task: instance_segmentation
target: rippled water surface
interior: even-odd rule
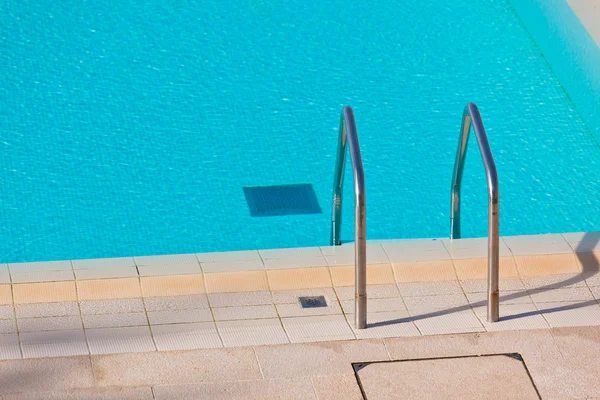
[[[507,235],[599,229],[600,149],[542,55],[506,0],[369,2],[327,1],[140,1],[10,1],[0,8],[0,207],[0,262],[84,258],[281,247],[324,245],[329,241],[331,195],[339,113],[343,104],[354,106],[366,173],[368,238],[442,237],[449,233],[450,182],[462,109],[469,100],[479,104],[499,171],[501,190],[501,233]],[[242,187],[312,183],[321,213],[252,218]],[[486,191],[482,164],[473,141],[469,151],[463,191],[463,232],[470,237],[486,234]],[[347,173],[343,238],[352,239],[352,206],[351,175]]]

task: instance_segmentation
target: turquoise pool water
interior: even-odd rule
[[[600,147],[511,6],[505,0],[369,2],[242,1],[140,0],[79,2],[9,0],[0,10],[0,71],[0,262],[85,258],[281,247],[327,245],[329,240],[331,196],[339,115],[342,105],[354,106],[366,173],[368,238],[442,237],[449,234],[450,183],[462,110],[469,100],[479,105],[498,167],[501,189],[501,234],[508,235],[600,229]],[[322,213],[252,218],[242,187],[312,183]],[[486,193],[483,168],[474,144],[468,154],[463,191],[463,232],[467,237],[486,234]],[[352,239],[352,191],[347,173],[343,238]]]

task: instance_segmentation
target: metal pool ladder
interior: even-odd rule
[[[341,115],[333,190],[331,246],[341,245],[342,198],[344,170],[347,146],[350,150],[354,182],[355,216],[355,327],[360,330],[367,327],[366,262],[366,218],[364,173],[353,109],[347,105],[342,111]],[[460,238],[460,191],[471,124],[473,126],[486,172],[489,202],[488,217],[488,294],[487,319],[491,322],[498,322],[499,315],[499,195],[497,171],[478,108],[474,103],[468,103],[463,111],[462,123],[452,180],[451,215],[451,239]]]
[[[460,192],[467,147],[471,124],[475,133],[485,170],[488,190],[488,284],[487,321],[496,323],[499,319],[499,189],[497,171],[482,120],[477,106],[473,103],[468,103],[464,109],[461,129],[453,173],[451,192],[451,226],[450,239],[461,238],[460,219]]]
[[[348,145],[350,153],[353,173],[355,206],[355,325],[356,329],[364,329],[367,325],[366,265],[366,217],[364,172],[354,114],[351,107],[345,106],[341,114],[333,190],[333,200],[331,242],[332,246],[341,245],[342,199],[345,159]]]

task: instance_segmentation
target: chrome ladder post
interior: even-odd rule
[[[354,114],[351,107],[345,106],[341,113],[339,134],[334,178],[332,215],[331,246],[341,245],[342,200],[344,171],[347,145],[348,145],[351,159],[354,182],[355,216],[355,325],[356,329],[364,329],[367,325],[366,261],[366,203],[364,173]]]
[[[460,219],[460,192],[467,147],[471,124],[475,133],[485,169],[488,189],[488,288],[487,321],[496,323],[499,319],[499,189],[497,171],[482,120],[477,106],[473,103],[468,103],[463,111],[462,123],[454,167],[451,191],[451,228],[450,239],[461,238]]]

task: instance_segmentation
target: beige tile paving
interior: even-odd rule
[[[329,266],[344,265],[354,265],[355,261],[355,248],[354,243],[345,243],[340,246],[321,246],[321,251],[327,260]],[[367,264],[389,264],[390,261],[381,244],[382,243],[367,242],[366,248],[367,252]]]
[[[327,315],[325,316],[314,316],[302,317],[282,318],[282,321],[292,343],[298,343],[320,341],[324,339],[329,341],[336,340],[348,340],[356,338],[343,315]]]
[[[228,272],[245,271],[264,270],[265,266],[262,260],[259,259],[255,260],[238,261],[218,262],[201,262],[202,271],[205,273],[221,273]]]
[[[522,278],[523,283],[527,289],[542,289],[540,288],[549,289],[559,288],[578,287],[585,287],[586,283],[585,276],[578,274],[557,274],[559,275],[554,275]]]
[[[154,400],[152,388],[148,387],[139,387],[135,388],[104,388],[80,389],[65,391],[60,391],[13,394],[6,395],[1,399],[6,400]]]
[[[597,302],[592,300],[585,302],[567,302],[535,303],[538,308],[551,327],[582,326],[600,325],[600,307]]]
[[[559,254],[527,256],[515,256],[515,259],[520,276],[524,278],[545,275],[574,274],[581,271],[580,266],[574,254],[570,253],[571,254]]]
[[[71,316],[26,318],[17,318],[18,328],[20,332],[27,332],[44,331],[78,329],[83,328],[81,317],[80,315]]]
[[[390,264],[372,264],[367,266],[367,285],[383,285],[395,283],[394,275]],[[347,266],[338,266],[329,268],[333,284],[333,286],[355,286],[355,268],[352,264]]]
[[[120,268],[86,269],[78,269],[74,270],[76,280],[85,280],[104,279],[119,278],[138,277],[138,271],[136,267],[118,267]]]
[[[444,246],[441,240],[431,239],[424,239],[422,240],[413,240],[391,241],[382,242],[382,246],[392,263],[407,263],[419,261],[424,262],[429,261],[450,260],[451,256]]]
[[[9,270],[8,269],[8,265],[6,264],[0,264],[0,284],[7,284],[11,283]]]
[[[133,257],[123,257],[121,258],[106,258],[94,259],[76,260],[72,260],[72,265],[74,270],[91,270],[95,269],[98,270],[136,267],[135,262]]]
[[[77,302],[58,302],[54,303],[19,304],[15,306],[16,317],[20,318],[47,317],[55,317],[79,315],[79,308]]]
[[[71,261],[65,260],[60,261],[35,262],[13,263],[8,265],[10,272],[37,271],[49,271],[68,270],[72,270],[72,266]]]
[[[204,322],[213,321],[213,315],[210,309],[186,309],[184,310],[174,310],[152,311],[147,312],[149,322],[153,325],[181,323]]]
[[[362,340],[360,341],[348,341],[294,344],[277,346],[261,346],[255,348],[256,356],[265,379],[285,379],[307,376],[318,376],[349,375],[353,374],[351,363],[355,362],[389,360],[389,356],[385,346],[381,340]]]
[[[583,271],[589,274],[598,274],[600,271],[600,249],[590,252],[579,252],[575,253],[576,260],[579,265],[581,271]],[[595,245],[600,245],[599,243]]]
[[[484,327],[487,331],[512,330],[546,329],[550,327],[542,315],[533,304],[500,304],[500,321],[493,323],[487,321],[487,307],[485,306],[474,308],[475,313]]]
[[[249,250],[247,251],[218,252],[204,253],[197,253],[196,257],[201,263],[208,262],[223,262],[223,263],[240,261],[255,260],[262,260],[257,250]]]
[[[464,293],[458,281],[445,281],[443,282],[422,282],[400,283],[399,282],[398,287],[402,296],[426,296],[435,295],[458,294]]]
[[[301,257],[278,259],[264,259],[264,265],[267,270],[273,269],[288,269],[305,267],[309,268],[314,267],[325,267],[328,265],[324,257],[320,256],[318,257]]]
[[[488,273],[488,258],[476,258],[474,259],[461,259],[453,261],[458,279],[462,280],[487,279]],[[499,262],[499,273],[500,279],[511,279],[518,278],[519,276],[515,259],[512,257],[500,257]]]
[[[472,280],[461,280],[460,284],[462,288],[465,293],[483,293],[487,292],[488,284],[487,277],[486,279]],[[517,279],[501,279],[499,283],[499,287],[501,292],[510,291],[525,291],[525,286],[522,280],[519,278]]]
[[[86,329],[86,334],[90,352],[94,354],[129,353],[134,352],[151,352],[157,349],[152,339],[149,327],[128,327],[108,328]]]
[[[408,311],[393,311],[391,312],[370,312],[367,317],[368,324],[366,329],[356,329],[351,319],[350,325],[357,339],[378,338],[415,336],[420,336],[420,333],[413,322]]]
[[[13,333],[17,332],[16,320],[14,319],[2,319],[4,320],[0,320],[0,333],[4,334],[5,333]]]
[[[21,350],[19,342],[19,336],[15,333],[10,334],[0,334],[0,360],[9,360],[18,359],[22,358]]]
[[[434,335],[458,333],[479,332],[484,331],[484,327],[471,309],[465,310],[448,312],[444,310],[432,311],[411,311],[411,315],[416,326],[423,335]]]
[[[442,239],[442,242],[454,260],[469,259],[487,258],[488,252],[488,237],[482,238],[450,239]],[[501,237],[499,244],[500,257],[513,256],[509,249]]]
[[[354,375],[330,375],[326,376],[313,376],[312,380],[315,392],[319,400],[364,400],[357,382],[357,381]]]
[[[153,266],[162,267],[166,269],[173,268],[177,268],[181,266],[197,266],[199,271],[199,263],[197,258],[195,254],[175,254],[171,255],[146,256],[138,257],[134,257],[135,264],[139,267],[142,266]]]
[[[222,343],[214,322],[204,322],[200,323],[190,323],[152,326],[152,331],[154,340],[159,351],[181,350],[205,348],[214,348],[223,347]]]
[[[592,293],[588,287],[578,287],[576,288],[569,288],[549,290],[544,289],[530,290],[529,293],[533,301],[537,303],[560,302],[572,302],[579,301],[583,302],[593,300]]]
[[[0,394],[20,392],[32,392],[51,391],[67,389],[92,387],[94,383],[94,379],[92,374],[89,357],[84,356],[80,357],[73,357],[49,358],[26,360],[20,360],[17,362],[0,362],[0,376],[7,377],[11,379],[5,379],[0,387]]]
[[[21,346],[24,358],[61,357],[77,355],[86,355],[89,353],[84,334],[83,329],[55,331],[20,333]]]
[[[177,352],[156,352],[133,354],[116,354],[95,356],[91,358],[94,375],[98,386],[130,386],[163,385],[242,380],[257,380],[263,378],[253,348],[230,348],[228,349],[207,349]],[[201,374],[197,368],[201,366]]]
[[[466,309],[470,308],[467,298],[464,294],[443,294],[445,295],[421,296],[410,297],[406,296],[403,298],[408,310],[442,310],[460,308]]]
[[[11,273],[12,282],[15,283],[47,282],[66,281],[70,281],[74,279],[74,275],[73,270],[69,269],[70,270],[38,270],[40,271],[33,270],[15,271]]]
[[[239,272],[213,274],[205,274],[204,277],[205,277],[207,293],[222,293],[247,292],[268,291],[269,289],[266,272],[264,271],[241,271]]]
[[[272,304],[273,302],[271,292],[267,291],[259,291],[257,292],[225,293],[212,293],[208,295],[208,298],[212,307],[225,307],[242,306],[261,305]]]
[[[12,304],[13,302],[13,290],[10,285],[6,284],[0,284],[0,305]],[[22,298],[19,299],[22,301]]]
[[[590,287],[590,291],[591,291],[593,295],[596,300],[600,300],[600,287]]]
[[[154,392],[156,400],[166,400],[170,399],[187,400],[205,399],[224,400],[240,400],[253,399],[276,400],[284,399],[295,400],[316,400],[314,389],[310,378],[294,378],[296,379],[274,380],[261,380],[230,382],[208,383],[189,385],[158,386],[154,388]]]
[[[569,244],[561,234],[549,234],[547,235],[519,236],[503,236],[503,241],[507,244],[514,256],[530,255],[537,254],[541,255],[556,254],[563,254],[572,253],[572,249]]]
[[[81,301],[80,304],[81,313],[90,315],[99,314],[131,313],[144,312],[144,303],[141,298],[131,298],[129,299],[115,299],[101,300]]]
[[[399,311],[406,310],[406,306],[402,298],[375,298],[373,299],[368,299],[368,313],[388,312],[395,311]],[[342,302],[342,306],[345,314],[354,314],[355,302],[354,300],[346,300]]]
[[[439,398],[473,400],[487,399],[524,400],[539,400],[538,395],[525,367],[521,361],[504,355],[498,356],[457,358],[453,359],[419,360],[384,363],[375,363],[363,365],[357,372],[367,398],[387,400],[404,398],[411,399],[432,399]]]
[[[35,303],[77,301],[77,296],[75,286],[75,282],[48,282],[46,283],[26,283],[13,285],[14,304]]]
[[[22,358],[21,350],[19,345],[17,341],[17,345],[12,345],[0,346],[0,360],[17,360]]]
[[[392,263],[395,278],[397,282],[401,283],[410,282],[426,282],[449,281],[456,280],[457,277],[453,261],[451,260],[439,260],[435,261],[412,262],[396,263]]]
[[[327,301],[327,307],[303,308],[299,302],[288,304],[279,304],[276,306],[279,317],[299,317],[306,316],[325,315],[342,314],[342,310],[339,304],[336,300],[331,301]]]
[[[177,275],[194,274],[198,274],[202,272],[200,264],[197,263],[193,264],[189,264],[171,265],[167,266],[163,265],[139,265],[137,268],[140,276],[158,276]]]
[[[77,281],[77,293],[80,301],[131,298],[141,297],[140,285],[138,278],[121,278],[119,279],[104,279]]]
[[[14,307],[13,305],[0,305],[0,319],[13,319],[15,318],[15,314]]]
[[[280,291],[276,291],[272,292],[272,301],[276,304],[285,304],[298,303],[301,296],[324,296],[328,302],[333,302],[337,301],[335,291],[331,288],[316,288],[312,289],[292,290]]]
[[[225,346],[230,347],[288,343],[290,342],[281,324],[280,320],[276,318],[270,319],[263,319],[232,321],[223,321],[215,323]]]
[[[258,251],[260,255],[263,260],[270,259],[292,259],[297,258],[318,257],[322,257],[323,255],[319,247],[308,247],[304,248],[292,248],[274,249],[260,250]]]
[[[600,273],[594,273],[592,274],[585,274],[584,277],[586,282],[588,286],[592,287],[596,286],[600,286]]]
[[[271,270],[267,271],[269,286],[272,291],[306,289],[331,287],[332,285],[330,277],[329,269],[325,267],[320,267],[318,268],[292,269],[284,270]]]
[[[257,305],[255,306],[241,306],[229,307],[213,308],[212,310],[215,321],[224,321],[248,319],[254,319],[275,318],[279,317],[277,311],[274,305]]]
[[[583,252],[596,251],[597,246],[600,242],[600,232],[579,232],[575,233],[563,233],[562,235],[565,239],[576,252]]]
[[[200,274],[189,274],[191,275],[171,276],[155,276],[141,277],[140,279],[142,292],[144,297],[165,296],[192,295],[205,293],[204,282],[205,278]]]
[[[529,292],[524,290],[519,290],[517,291],[501,291],[500,298],[500,305],[519,304],[526,304],[533,305],[533,301],[529,294]],[[468,300],[472,307],[484,307],[487,303],[487,293],[467,293],[466,295]]]
[[[146,326],[149,324],[147,316],[145,312],[136,312],[134,313],[126,313],[104,314],[97,314],[83,315],[83,321],[85,329],[92,328],[102,328],[121,327],[142,326]]]
[[[395,285],[372,285],[367,287],[368,297],[369,299],[384,298],[400,298],[400,293],[398,287]],[[353,300],[355,297],[355,287],[336,287],[335,291],[337,295],[340,300]]]
[[[144,302],[147,311],[158,311],[181,310],[204,309],[209,309],[208,297],[204,294],[197,294],[197,295],[162,297],[157,297],[145,298]]]

